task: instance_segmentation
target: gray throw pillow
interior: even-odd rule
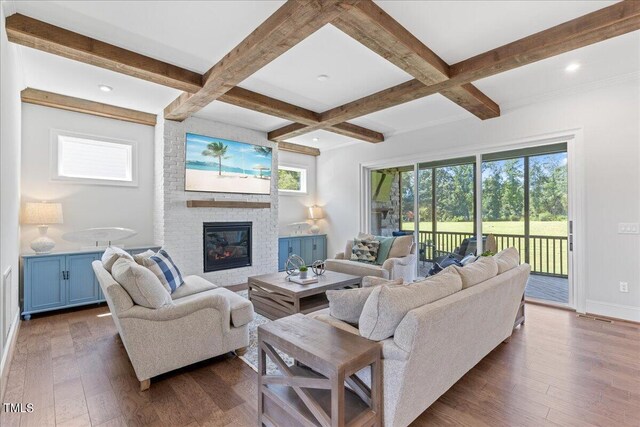
[[[359,327],[360,335],[371,340],[380,341],[393,336],[397,327],[408,312],[416,308],[446,297],[461,290],[462,286],[461,278],[457,273],[451,271],[427,278],[427,279],[404,286],[397,286],[393,287],[385,285],[374,287],[362,310],[359,320]]]
[[[139,265],[132,260],[124,259],[118,259],[114,264],[112,268],[112,276],[128,293],[135,304],[149,308],[156,309],[166,305],[172,304],[172,300],[171,296],[160,281],[152,271],[145,267]]]
[[[128,253],[122,249],[114,246],[109,246],[102,255],[101,260],[104,267],[107,271],[111,273],[113,265],[118,259],[123,258],[133,261],[133,257]]]
[[[330,315],[335,318],[351,324],[357,324],[359,320],[362,310],[371,292],[378,286],[385,284],[389,286],[393,286],[402,285],[402,279],[397,279],[392,281],[379,278],[374,278],[379,279],[373,282],[369,282],[367,287],[351,289],[333,290],[326,290],[326,296],[329,301]],[[363,280],[363,283],[371,277],[366,276]]]
[[[407,235],[403,236],[398,236],[394,241],[388,256],[388,258],[400,258],[408,256],[410,254],[413,243],[414,235]]]
[[[150,249],[149,249],[145,251],[144,252],[133,255],[133,258],[136,263],[140,265],[144,265],[144,260],[150,258],[150,257],[155,255],[154,251]]]
[[[466,289],[494,277],[498,274],[498,266],[496,260],[491,256],[487,257],[481,257],[474,262],[463,267],[453,266],[460,276],[462,280],[462,289]]]
[[[518,266],[520,261],[519,253],[517,249],[513,247],[503,250],[492,257],[496,260],[498,267],[498,273],[496,274],[501,274],[514,268]]]

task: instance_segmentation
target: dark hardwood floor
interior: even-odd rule
[[[19,414],[1,413],[1,426],[129,426],[148,425],[179,426],[256,426],[257,384],[256,372],[233,356],[224,356],[154,379],[150,391],[138,392],[138,383],[106,307],[101,307],[39,317],[22,324],[14,358],[10,371],[4,402],[34,403],[35,412]],[[552,308],[529,305],[525,326],[515,332],[509,343],[500,345],[417,419],[414,425],[523,426],[562,425],[571,426],[640,426],[640,327],[622,322],[609,323],[576,317],[574,313]]]

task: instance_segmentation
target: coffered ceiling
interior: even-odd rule
[[[7,15],[17,12],[84,35],[203,74],[207,71],[284,3],[264,1],[194,2],[138,1],[121,2],[57,1],[40,2],[18,1],[7,4]],[[414,78],[331,25],[326,25],[240,83],[240,87],[314,111],[321,112]],[[520,2],[486,1],[458,2],[380,1],[378,5],[444,60],[451,64],[615,3],[590,1],[534,1]],[[477,81],[473,84],[502,107],[503,112],[513,107],[572,90],[581,90],[593,84],[640,71],[640,32],[636,31]],[[26,84],[30,87],[158,114],[181,93],[177,90],[21,46]],[[442,95],[436,94],[351,120],[355,124],[384,133],[385,137],[449,121],[477,118]],[[287,120],[220,102],[215,101],[194,114],[201,117],[267,131],[291,124]],[[290,141],[323,149],[357,142],[351,138],[320,130],[296,137]],[[564,69],[572,61],[582,65],[576,73],[567,74]],[[110,94],[97,90],[100,83],[114,87]],[[319,75],[329,76],[325,81],[318,80]]]

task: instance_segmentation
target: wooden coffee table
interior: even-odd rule
[[[259,357],[258,382],[258,425],[270,427],[287,426],[359,427],[376,427],[381,425],[382,400],[381,343],[372,341],[299,314],[297,314],[258,326]],[[371,387],[355,374],[366,367],[370,369]],[[267,357],[278,367],[279,374],[269,375],[266,368]],[[298,362],[292,366],[285,364],[278,351],[286,353]]]
[[[328,301],[325,294],[325,290],[359,287],[362,277],[331,271],[326,271],[323,275],[319,275],[317,283],[302,285],[288,281],[286,272],[282,272],[250,277],[248,278],[249,298],[253,304],[256,312],[272,320],[298,313],[304,314],[328,307]]]

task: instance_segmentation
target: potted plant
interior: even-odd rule
[[[307,278],[308,271],[308,267],[306,265],[302,265],[299,269],[299,275],[300,279],[304,279],[303,280]]]

